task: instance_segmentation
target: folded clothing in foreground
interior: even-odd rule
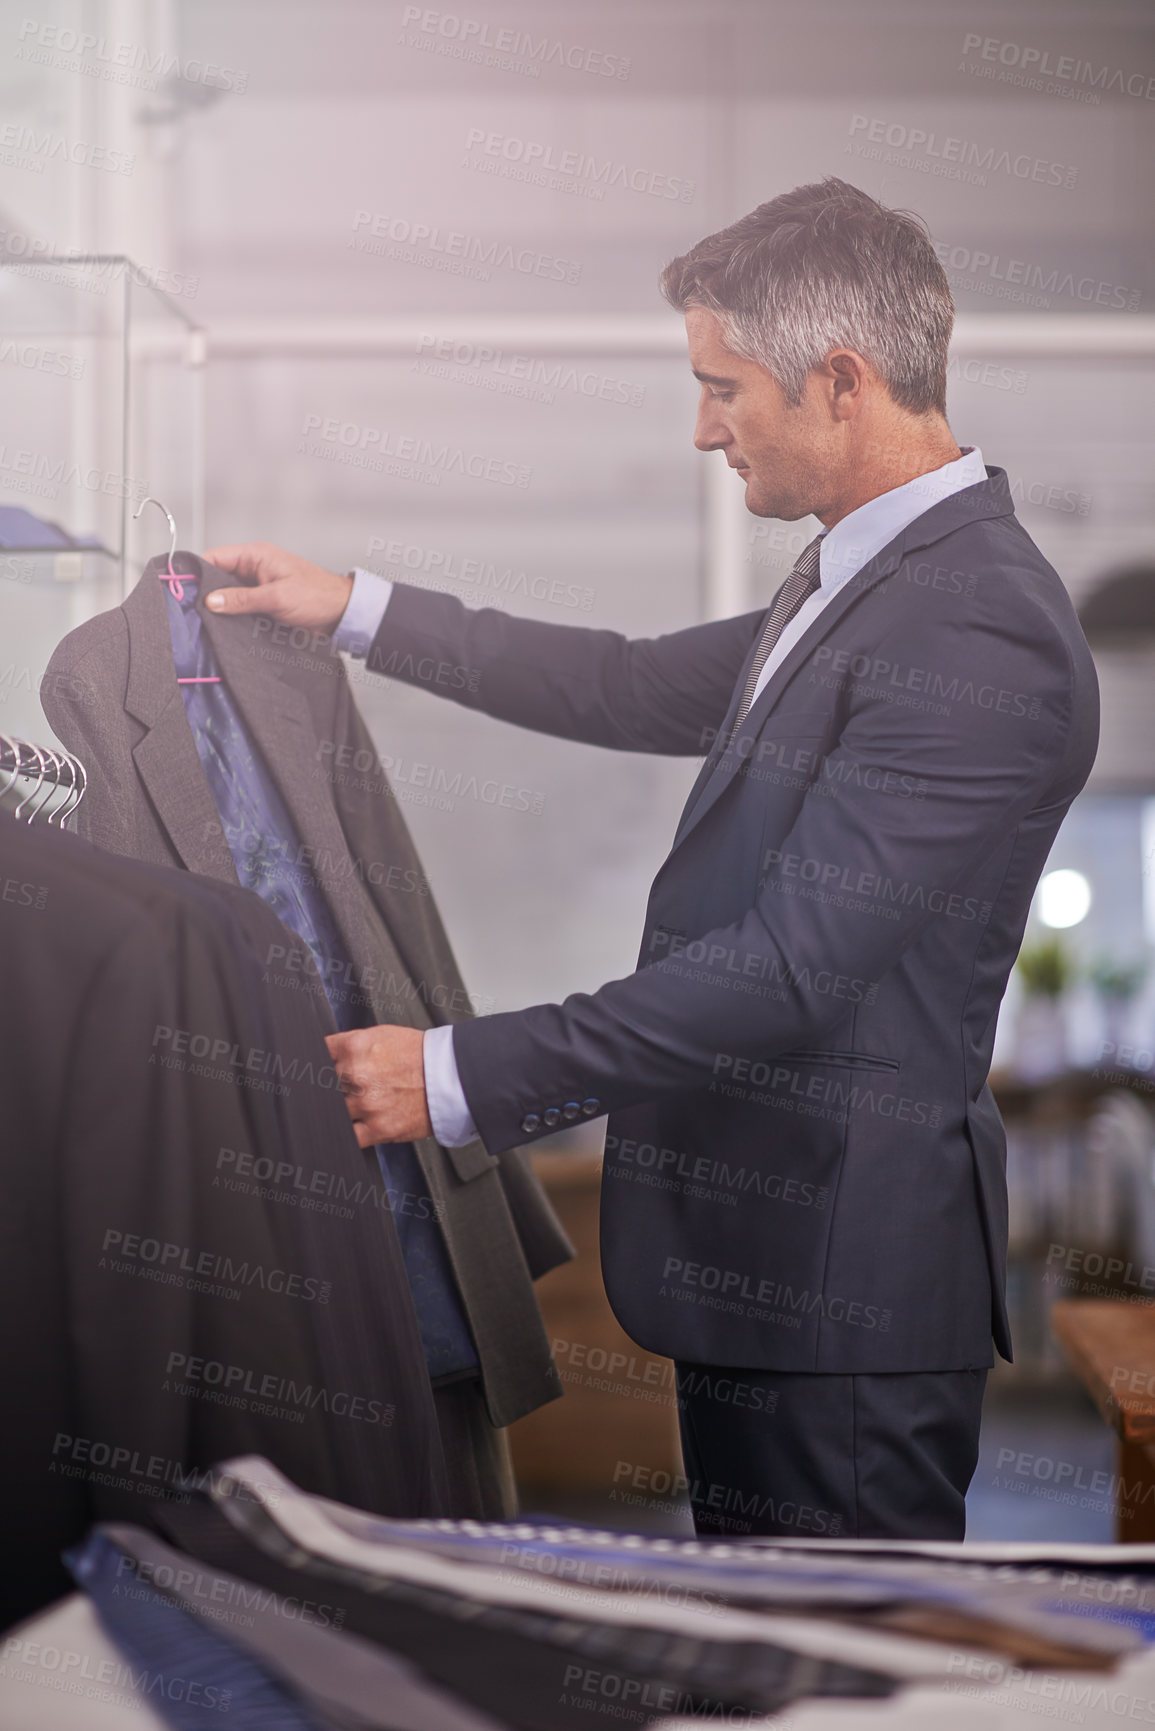
[[[76,1559],[78,1582],[92,1595],[105,1626],[125,1652],[150,1671],[196,1681],[199,1690],[260,1698],[247,1659],[258,1661],[271,1685],[291,1688],[302,1723],[380,1725],[400,1731],[454,1731],[498,1725],[536,1731],[561,1731],[590,1722],[591,1690],[621,1698],[636,1723],[678,1712],[734,1723],[807,1695],[878,1697],[892,1692],[893,1679],[765,1641],[701,1639],[635,1618],[562,1617],[420,1588],[411,1582],[286,1567],[202,1527],[199,1548],[229,1552],[237,1573],[172,1550],[135,1528],[98,1528]],[[215,1655],[204,1641],[156,1629],[157,1594],[201,1620],[208,1636],[224,1640]],[[459,1719],[418,1713],[419,1705],[451,1695],[461,1709]],[[410,1699],[403,1713],[392,1683],[404,1674]],[[303,1606],[323,1627],[302,1626]],[[368,1717],[375,1698],[381,1717]]]
[[[848,1545],[830,1553],[747,1542],[678,1541],[541,1524],[381,1520],[297,1490],[260,1460],[238,1460],[222,1466],[195,1505],[161,1512],[163,1523],[185,1551],[284,1595],[310,1590],[343,1610],[347,1628],[409,1657],[427,1676],[509,1724],[547,1730],[579,1724],[603,1684],[658,1718],[672,1714],[769,1713],[805,1696],[880,1697],[907,1683],[948,1678],[960,1650],[1008,1655],[1018,1664],[1101,1672],[1140,1647],[1153,1631],[1088,1596],[1075,1554],[1063,1569],[884,1554]],[[1121,1582],[1132,1558],[1116,1551],[1092,1573]]]
[[[1107,1672],[1155,1647],[1155,1547],[920,1546],[658,1539],[547,1523],[384,1519],[300,1490],[260,1457],[225,1462],[187,1502],[157,1505],[154,1519],[174,1543],[128,1524],[99,1526],[71,1555],[73,1572],[126,1665],[125,1679],[165,1723],[181,1728],[205,1722],[205,1703],[226,1701],[236,1721],[299,1731],[360,1727],[388,1731],[564,1731],[609,1717],[640,1725],[669,1721],[745,1723],[805,1699],[875,1701],[911,1686],[956,1687],[961,1661],[1058,1685],[1066,1672],[1088,1700],[1121,1687]],[[14,1630],[0,1675],[0,1719],[14,1698],[12,1677],[29,1689],[36,1628]]]
[[[440,1530],[429,1528],[426,1542],[371,1542],[351,1534],[361,1514],[300,1492],[261,1460],[232,1462],[214,1474],[210,1491],[186,1505],[157,1510],[157,1521],[186,1553],[213,1568],[261,1585],[287,1601],[307,1596],[342,1613],[343,1628],[406,1657],[431,1681],[506,1725],[531,1731],[563,1731],[589,1723],[591,1680],[599,1680],[639,1710],[640,1720],[682,1712],[725,1721],[730,1714],[770,1713],[803,1696],[878,1697],[891,1693],[901,1679],[926,1674],[927,1664],[907,1653],[914,1643],[830,1630],[795,1618],[773,1626],[762,1616],[732,1609],[692,1583],[652,1581],[649,1591],[614,1592],[485,1568],[472,1569],[435,1551]],[[475,1523],[445,1523],[445,1532],[472,1530]],[[872,1663],[879,1652],[890,1659],[886,1667]]]
[[[807,1546],[762,1539],[728,1542],[662,1539],[553,1523],[473,1523],[386,1520],[330,1505],[322,1511],[341,1533],[368,1546],[412,1551],[464,1568],[463,1581],[482,1594],[519,1574],[568,1593],[581,1588],[710,1609],[753,1610],[769,1615],[808,1612],[871,1628],[984,1647],[1004,1653],[1018,1663],[1110,1668],[1118,1656],[1155,1638],[1155,1546],[1147,1589],[1120,1572],[1136,1547],[1052,1547],[1054,1556],[1009,1558],[1010,1546],[914,1545],[816,1541]],[[1098,1585],[1106,1572],[1114,1591],[1104,1596]],[[1079,1554],[1089,1550],[1107,1554],[1095,1559]]]

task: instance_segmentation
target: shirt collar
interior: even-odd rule
[[[908,525],[944,498],[987,479],[981,451],[976,447],[962,447],[962,455],[937,469],[917,477],[864,503],[823,534],[820,549],[820,589],[832,592],[858,572]]]

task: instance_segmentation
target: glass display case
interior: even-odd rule
[[[38,698],[39,681],[54,646],[70,628],[121,601],[143,561],[168,545],[168,529],[161,514],[149,507],[137,522],[132,515],[147,496],[157,497],[176,519],[181,546],[203,541],[205,334],[176,302],[149,282],[131,260],[116,255],[63,258],[6,260],[0,267],[0,639],[0,730],[52,740]]]

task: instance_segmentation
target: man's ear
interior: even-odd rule
[[[862,356],[850,349],[837,349],[828,354],[823,370],[827,377],[832,411],[838,420],[847,420],[859,411],[863,398],[868,367]]]

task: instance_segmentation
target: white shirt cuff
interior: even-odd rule
[[[453,1047],[453,1028],[451,1024],[426,1030],[423,1036],[423,1066],[428,1108],[434,1136],[443,1147],[459,1147],[477,1139],[477,1132],[461,1084]]]
[[[353,572],[353,589],[347,606],[332,635],[333,647],[363,660],[382,623],[393,589],[391,580],[357,567]]]

